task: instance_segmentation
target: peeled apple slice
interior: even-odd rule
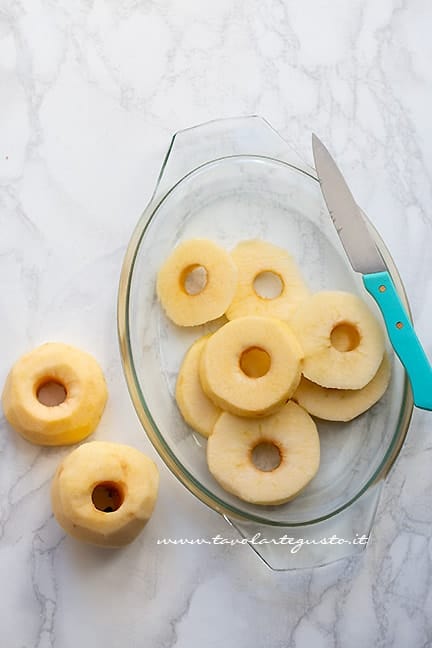
[[[324,387],[343,389],[360,389],[370,382],[376,373],[383,359],[385,344],[383,329],[365,303],[356,295],[340,291],[323,291],[313,295],[299,305],[288,322],[297,336],[304,352],[303,374],[307,379]]]
[[[186,422],[195,430],[207,438],[212,431],[215,423],[222,411],[207,397],[202,388],[199,376],[199,366],[201,353],[210,336],[208,335],[202,337],[195,342],[186,353],[179,372],[176,385],[176,400],[179,408]]]
[[[200,380],[205,393],[220,408],[241,416],[266,416],[281,407],[297,388],[301,375],[302,350],[296,338],[288,326],[282,321],[271,318],[251,316],[233,320],[222,327],[211,336],[201,353],[200,366]]]
[[[289,501],[301,492],[313,478],[318,471],[320,458],[320,444],[316,426],[313,420],[305,410],[295,403],[291,401],[276,413],[262,420],[254,420],[237,417],[224,412],[218,420],[207,444],[207,460],[209,469],[216,480],[224,489],[245,501],[260,505],[275,505]],[[262,444],[271,444],[277,448],[280,463],[273,470],[261,470],[253,463],[253,450]]]
[[[176,324],[180,326],[192,326],[199,325],[218,318],[224,314],[231,302],[236,288],[237,276],[237,269],[229,254],[213,242],[205,239],[192,239],[179,244],[160,268],[157,279],[157,294],[168,317]],[[196,271],[201,272],[201,282],[196,282],[193,291],[189,287],[189,280]]]
[[[325,420],[346,422],[350,421],[372,407],[384,394],[388,386],[391,373],[390,362],[386,353],[376,374],[366,386],[358,390],[345,390],[322,387],[303,377],[297,390],[292,398],[307,411],[312,415]]]
[[[296,305],[307,297],[310,293],[293,258],[287,251],[266,241],[254,240],[240,242],[230,254],[238,270],[238,279],[237,288],[233,299],[226,313],[228,320],[249,315],[256,315],[288,319]],[[263,297],[257,292],[256,279],[269,273],[279,279],[280,293],[273,297]]]

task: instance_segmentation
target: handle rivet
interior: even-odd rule
[[[379,287],[379,291],[382,293],[386,291],[386,286],[384,285],[380,285]]]
[[[399,320],[396,324],[396,326],[398,329],[402,329],[403,327],[403,323],[400,321]]]

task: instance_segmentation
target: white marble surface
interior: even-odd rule
[[[2,418],[0,441],[0,645],[5,648],[113,648],[227,646],[267,648],[328,646],[426,647],[432,644],[432,489],[430,416],[416,411],[406,445],[385,486],[369,548],[360,559],[346,560],[317,570],[274,574],[258,561],[249,547],[168,547],[155,544],[158,537],[207,537],[228,532],[223,520],[192,497],[162,465],[142,431],[130,403],[120,365],[115,316],[117,283],[124,250],[134,225],[151,192],[172,131],[212,118],[257,112],[265,116],[309,162],[311,129],[331,144],[359,200],[387,242],[405,280],[418,330],[431,356],[432,276],[432,140],[429,128],[432,111],[432,6],[425,0],[335,0],[74,0],[0,0],[0,171],[1,383],[14,360],[24,351],[46,340],[63,340],[93,351],[106,372],[111,398],[95,438],[127,442],[152,455],[161,467],[161,492],[155,515],[138,541],[123,551],[105,552],[66,538],[50,514],[49,485],[55,466],[68,450],[36,448],[14,435]]]

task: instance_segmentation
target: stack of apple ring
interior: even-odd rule
[[[318,472],[320,456],[319,436],[313,417],[335,421],[350,421],[374,405],[386,391],[390,377],[390,363],[386,353],[383,329],[365,303],[356,295],[340,291],[325,291],[311,294],[290,254],[285,250],[268,242],[257,240],[240,242],[230,254],[207,239],[192,239],[180,244],[161,267],[157,280],[157,294],[167,315],[179,326],[195,326],[225,315],[228,321],[214,333],[197,339],[185,355],[177,377],[176,400],[185,421],[207,439],[207,461],[210,472],[224,489],[246,501],[263,505],[279,504],[290,500],[302,491]],[[273,467],[258,465],[255,452],[263,446],[271,446],[276,453]],[[262,283],[268,276],[273,281],[271,294],[263,294]]]

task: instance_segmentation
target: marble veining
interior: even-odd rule
[[[116,292],[123,255],[134,225],[152,193],[171,135],[177,130],[218,117],[261,113],[288,140],[305,164],[311,164],[310,134],[313,129],[332,148],[359,202],[385,239],[405,282],[418,331],[432,357],[430,322],[432,314],[432,141],[430,135],[432,72],[431,6],[423,0],[360,0],[327,2],[307,0],[157,0],[0,0],[0,316],[2,334],[0,384],[14,360],[23,352],[46,340],[63,340],[92,351],[103,364],[111,397],[95,438],[130,443],[153,456],[161,469],[161,493],[154,516],[137,542],[122,551],[101,551],[66,538],[52,516],[49,500],[50,480],[66,449],[37,449],[20,438],[0,418],[0,645],[5,648],[141,647],[167,648],[232,646],[266,648],[340,647],[425,648],[432,645],[432,494],[430,414],[415,411],[406,444],[384,487],[369,546],[361,556],[314,570],[272,574],[245,545],[164,546],[156,543],[160,537],[235,537],[224,520],[193,498],[163,466],[145,436],[133,411],[122,374],[116,335]]]

